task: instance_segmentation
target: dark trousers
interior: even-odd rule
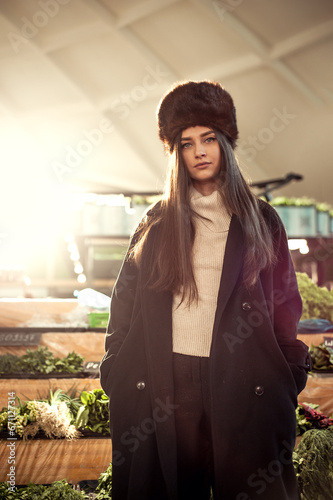
[[[213,486],[213,468],[210,421],[210,398],[208,378],[208,368],[209,358],[204,358],[173,353],[175,402],[178,407],[175,412],[177,447],[178,495],[180,499],[205,500],[210,498],[210,491]]]

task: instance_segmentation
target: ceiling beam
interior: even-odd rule
[[[138,2],[131,7],[125,10],[124,13],[119,16],[116,22],[116,26],[119,28],[123,28],[150,16],[155,13],[174,4],[179,2],[179,0],[159,0],[157,3],[156,0],[147,0]]]
[[[302,50],[310,46],[325,40],[325,39],[333,34],[333,19],[326,22],[319,24],[292,36],[275,44],[275,45],[271,50],[269,55],[270,59],[279,59],[290,55],[297,51]]]
[[[146,56],[166,69],[171,78],[175,77],[171,69],[164,67],[166,66],[156,54],[156,53],[140,40],[135,34],[131,32],[130,28],[122,28],[118,30],[115,26],[115,19],[111,12],[106,9],[101,3],[96,0],[83,0],[106,25],[111,29],[115,30],[133,42],[132,43],[140,50],[145,52]],[[57,71],[61,77],[66,79],[71,86],[75,89],[82,98],[83,102],[91,105],[91,110],[98,112],[103,116],[108,117],[107,111],[103,109],[99,109],[98,104],[82,89],[71,75],[63,70],[52,57],[52,55],[44,52],[39,46],[33,38],[26,42],[32,50],[37,54],[39,58],[43,60]],[[123,127],[118,124],[117,132],[123,137],[124,141],[128,142],[129,146],[146,165],[149,155],[147,151],[143,151],[142,147],[135,141],[129,139],[128,132],[124,133]],[[19,19],[14,16],[11,11],[3,14],[6,19],[11,23],[14,28],[19,30]],[[146,166],[156,173],[156,165],[152,164]]]
[[[226,22],[231,29],[243,40],[247,43],[247,44],[260,58],[262,62],[262,65],[268,67],[290,84],[300,93],[308,99],[309,101],[318,106],[322,106],[324,102],[304,81],[301,77],[300,77],[282,61],[277,59],[273,59],[270,57],[271,47],[264,43],[256,33],[248,27],[233,14],[228,11],[228,9],[223,9],[223,22]],[[205,7],[208,11],[217,15],[217,9],[219,4],[218,0],[214,2],[210,0],[190,0],[192,4],[196,5],[201,8]],[[219,3],[223,6],[223,1]]]
[[[61,36],[56,36],[48,40],[46,44],[40,49],[47,53],[51,53],[57,51],[68,48],[68,47],[82,43],[88,42],[109,33],[109,28],[98,20],[95,24],[83,25],[77,27],[71,28],[71,31],[63,33]]]
[[[122,119],[110,111],[105,111],[104,114],[114,125],[117,132],[120,136],[126,140],[129,145],[129,148],[133,150],[138,157],[143,161],[147,168],[149,170],[156,175],[156,174],[160,169],[160,163],[156,157],[156,155],[152,154],[152,150],[148,148],[143,147],[141,141],[138,141],[137,135],[135,131],[130,127],[126,127],[126,122]]]
[[[267,47],[254,32],[247,27],[232,14],[226,13],[225,16],[226,21],[231,28],[245,41],[250,44],[252,48],[262,59],[263,65],[268,67],[290,84],[300,93],[315,105],[320,106],[324,104],[322,99],[307,85],[301,77],[300,77],[282,61],[276,59],[272,60],[270,57],[269,50]]]
[[[44,52],[42,48],[37,44],[35,38],[26,39],[26,44],[29,49],[42,60],[55,69],[59,74],[63,78],[77,91],[79,95],[81,95],[83,100],[86,101],[86,100],[91,101],[87,97],[82,90],[72,78],[60,68],[48,54]],[[12,25],[15,32],[19,34],[20,32],[20,20],[11,12],[4,12],[2,14],[6,19]],[[1,3],[0,8],[1,10]]]
[[[173,68],[168,65],[152,47],[147,44],[127,26],[117,28],[117,17],[98,0],[82,0],[95,14],[100,17],[100,20],[106,24],[110,29],[117,30],[117,32],[123,36],[137,49],[152,62],[158,64],[168,72],[172,80],[180,79],[180,75],[176,74]]]
[[[260,57],[252,53],[250,53],[245,56],[240,57],[233,60],[212,65],[201,70],[188,74],[188,79],[195,80],[209,79],[212,80],[218,80],[256,69],[262,66],[262,61]]]

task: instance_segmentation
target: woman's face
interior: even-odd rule
[[[221,154],[219,145],[214,132],[211,128],[200,126],[194,126],[183,130],[181,136],[181,152],[183,161],[190,176],[195,189],[204,195],[208,195],[217,189],[217,179],[221,166]]]

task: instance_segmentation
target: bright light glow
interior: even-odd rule
[[[80,274],[79,276],[78,274],[77,281],[80,283],[85,283],[86,281],[86,276],[84,274]]]
[[[291,239],[289,240],[288,241],[288,246],[290,250],[300,250],[298,251],[302,254],[306,254],[309,253],[309,248],[306,239]]]
[[[31,280],[28,276],[26,277],[25,277],[24,281],[26,286],[30,286],[31,284]]]
[[[74,267],[74,272],[77,274],[81,274],[83,271],[83,267],[81,263],[77,262]]]
[[[288,240],[288,246],[290,250],[296,250],[301,248],[302,246],[307,245],[307,240],[303,239],[292,239]]]
[[[101,195],[99,196],[98,197],[96,201],[96,205],[99,206],[104,206],[106,203],[106,196]]]
[[[74,262],[79,260],[80,259],[80,255],[79,252],[74,250],[72,253],[71,251],[70,258],[73,262],[74,260]]]
[[[84,202],[89,203],[97,203],[98,197],[99,196],[95,193],[85,193],[83,196]]]
[[[67,244],[75,242],[73,235],[81,231],[82,209],[84,201],[82,197],[71,193],[67,181],[71,180],[71,172],[65,172],[62,179],[57,175],[53,166],[54,161],[65,162],[66,148],[75,144],[70,141],[77,133],[77,128],[70,125],[64,131],[64,126],[55,120],[40,116],[36,113],[22,115],[23,119],[7,117],[0,121],[0,159],[2,167],[3,181],[0,187],[0,199],[4,209],[0,223],[0,265],[12,269],[16,267],[22,270],[22,281],[26,275],[32,276],[38,268],[38,275],[44,275],[46,267],[52,262],[58,247],[58,237],[63,238]],[[89,200],[95,203],[98,195],[90,194]],[[72,255],[74,261],[80,260],[76,247],[76,255]],[[76,187],[74,178],[72,184]]]
[[[74,241],[74,235],[72,234],[68,234],[64,235],[64,241],[67,243],[73,243]]]
[[[76,243],[74,241],[70,243],[67,246],[67,248],[70,253],[75,252],[77,252],[78,251]]]
[[[134,208],[132,208],[128,206],[128,208],[126,205],[125,210],[125,212],[130,215],[134,215],[136,213],[136,209]]]
[[[302,254],[308,254],[309,252],[309,248],[306,241],[305,244],[304,244],[299,248],[299,252]]]

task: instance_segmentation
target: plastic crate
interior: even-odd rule
[[[108,312],[102,312],[104,313],[98,312],[88,313],[88,318],[89,326],[93,328],[106,328],[108,324],[109,314]]]

